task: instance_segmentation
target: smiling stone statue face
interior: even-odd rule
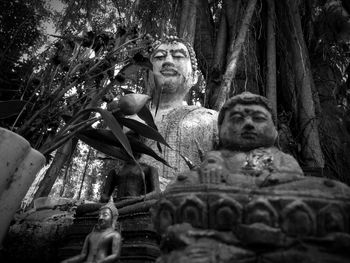
[[[273,145],[277,136],[277,132],[272,120],[271,113],[263,106],[255,104],[236,104],[233,108],[226,110],[219,133],[220,142],[223,147],[227,149],[248,151],[260,147],[269,147]]]
[[[192,86],[196,83],[198,78],[196,73],[193,71],[189,52],[185,44],[177,41],[166,42],[159,45],[152,54],[151,58],[151,62],[153,65],[153,71],[156,87],[155,87],[158,92],[161,90],[162,94],[162,101],[171,101],[174,103],[182,101]]]

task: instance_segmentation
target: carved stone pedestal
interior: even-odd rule
[[[156,228],[162,236],[161,247],[162,255],[157,262],[173,263],[178,262],[257,262],[261,263],[288,262],[350,262],[350,236],[349,232],[350,200],[350,188],[339,182],[322,178],[309,177],[299,178],[289,182],[264,186],[256,178],[234,174],[228,174],[227,180],[203,183],[199,172],[195,172],[179,175],[177,181],[168,187],[162,199],[158,202],[153,214]]]

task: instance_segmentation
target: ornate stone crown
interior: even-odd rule
[[[112,213],[114,220],[118,220],[117,219],[119,215],[118,209],[116,207],[113,200],[113,199],[112,195],[111,198],[110,198],[108,203],[107,203],[99,209],[101,210],[105,208],[111,209],[110,210]]]

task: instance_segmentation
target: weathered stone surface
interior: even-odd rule
[[[48,209],[32,212],[24,218],[17,220],[10,228],[7,236],[4,242],[4,257],[2,262],[7,263],[14,263],[35,262],[39,263],[54,262],[52,263],[59,262],[57,256],[58,248],[62,246],[65,237],[68,231],[69,227],[73,222],[73,213],[71,212]]]
[[[303,262],[350,262],[349,245],[350,187],[342,183],[324,178],[305,177],[299,165],[293,157],[282,152],[273,146],[277,134],[272,121],[271,110],[266,99],[260,96],[245,93],[230,99],[219,113],[219,138],[222,149],[208,153],[207,157],[198,169],[179,174],[176,181],[169,185],[153,211],[153,215],[155,227],[162,236],[162,254],[158,261],[166,263],[171,262]]]
[[[202,184],[192,176],[191,184],[187,181],[178,180],[168,188],[154,210],[154,221],[156,229],[168,239],[178,240],[182,245],[182,249],[173,244],[163,251],[164,255],[163,262],[182,262],[174,260],[182,253],[187,258],[187,246],[195,246],[199,241],[193,236],[205,236],[209,238],[207,246],[211,246],[213,241],[227,244],[231,243],[235,247],[255,252],[260,251],[264,262],[282,262],[287,255],[294,259],[286,262],[293,262],[303,256],[303,262],[331,262],[333,254],[336,262],[347,262],[350,258],[350,254],[337,256],[340,253],[348,253],[350,236],[349,231],[350,189],[345,184],[327,179],[306,177],[293,182],[266,187],[260,187],[255,184],[244,183],[244,179],[238,186],[223,183],[219,184]],[[324,257],[323,261],[314,261],[314,257],[305,254],[305,250],[300,250],[297,246],[301,241],[307,249],[314,247],[323,252],[317,252],[315,257],[320,258]],[[175,226],[181,226],[186,222],[192,227],[181,231]],[[219,242],[217,236],[226,236],[222,233],[231,233],[231,239],[221,238]],[[173,234],[169,236],[169,229],[177,229]],[[211,256],[204,254],[202,259]],[[168,248],[173,246],[176,251]],[[220,261],[207,261],[211,262],[222,262]],[[191,176],[196,172],[192,171]],[[247,177],[247,181],[252,182]]]
[[[172,149],[166,147],[162,147],[162,153],[159,152],[155,141],[149,140],[145,143],[169,163],[172,168],[166,166],[151,157],[145,155],[140,160],[157,168],[160,176],[160,186],[163,191],[171,180],[175,179],[178,173],[189,170],[188,165],[181,155],[187,158],[196,166],[200,164],[206,152],[210,151],[217,142],[217,123],[216,123],[218,112],[197,106],[180,106],[175,108],[165,109],[159,109],[155,118],[155,122],[159,131]]]

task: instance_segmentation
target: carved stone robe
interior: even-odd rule
[[[160,187],[163,191],[167,184],[176,177],[176,174],[189,170],[188,166],[182,155],[192,162],[195,166],[199,166],[206,153],[212,150],[217,141],[217,118],[218,114],[216,111],[197,106],[189,106],[185,105],[177,108],[163,109],[159,109],[155,118],[155,122],[158,128],[158,130],[165,139],[172,149],[162,145],[162,153],[159,152],[156,142],[151,140],[146,140],[146,145],[152,148],[156,153],[164,158],[173,168],[169,168],[153,158],[144,154],[140,161],[148,164],[157,168],[160,178]]]

